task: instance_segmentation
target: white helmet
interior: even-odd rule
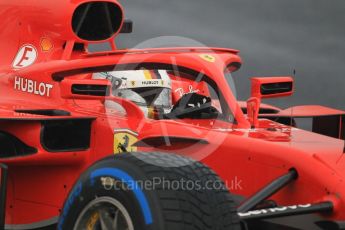
[[[161,109],[165,112],[169,112],[172,108],[171,91],[172,87],[170,78],[166,70],[129,70],[127,71],[118,71],[95,73],[93,76],[94,79],[108,79],[112,81],[113,89],[113,95],[127,99],[132,101],[138,105],[144,112],[147,116],[153,118],[152,111],[154,109]]]

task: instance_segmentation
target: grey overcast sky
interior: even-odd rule
[[[119,47],[133,47],[146,40],[160,36],[181,36],[196,40],[208,46],[215,46],[235,48],[240,50],[244,63],[240,71],[234,74],[239,99],[247,99],[249,95],[249,77],[258,76],[291,75],[296,68],[296,92],[293,97],[267,101],[285,107],[293,105],[310,104],[319,104],[334,107],[345,110],[345,0],[323,0],[171,0],[122,0],[126,13],[126,17],[133,19],[134,23],[134,33],[127,35],[121,35],[118,41]]]

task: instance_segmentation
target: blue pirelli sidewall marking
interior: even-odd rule
[[[66,217],[68,213],[71,206],[77,197],[79,197],[81,193],[83,186],[81,182],[80,182],[76,184],[68,197],[64,205],[64,207],[61,215],[60,218],[58,225],[58,230],[62,230],[62,225],[64,224],[65,220]]]
[[[91,173],[91,179],[93,182],[96,177],[107,176],[111,176],[120,180],[124,183],[131,187],[131,190],[134,194],[137,200],[140,205],[144,218],[146,224],[148,225],[153,223],[153,220],[151,210],[147,199],[144,193],[140,187],[138,186],[134,186],[132,185],[137,183],[136,182],[131,176],[124,171],[119,169],[113,168],[101,168],[96,170]]]

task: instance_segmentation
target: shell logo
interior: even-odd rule
[[[41,48],[43,52],[49,52],[51,49],[52,51],[53,45],[52,41],[48,38],[42,38],[40,44]]]

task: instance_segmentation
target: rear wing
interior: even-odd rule
[[[293,107],[283,110],[275,114],[259,114],[260,118],[265,118],[283,123],[289,125],[295,125],[294,118],[312,118],[312,131],[316,133],[328,136],[345,140],[345,111],[343,111],[326,107],[317,105],[306,105],[304,106],[297,106]]]

